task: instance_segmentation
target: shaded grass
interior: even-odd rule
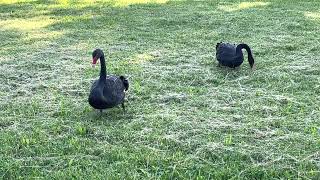
[[[120,1],[82,2],[28,1],[8,4],[0,2],[1,32],[0,41],[0,84],[0,143],[0,177],[6,179],[24,177],[67,178],[166,178],[234,179],[307,178],[319,179],[319,101],[319,25],[318,11],[319,3],[315,1],[290,3],[290,1],[248,2],[229,1],[225,2],[209,1],[198,2],[188,1],[170,1],[165,3],[125,4]],[[91,51],[97,47],[102,48],[107,54],[108,73],[128,76],[131,83],[127,105],[128,112],[123,115],[120,108],[109,109],[102,118],[88,106],[87,97],[92,80],[97,76],[99,70],[90,68]],[[255,72],[251,72],[246,61],[238,71],[216,67],[214,45],[219,41],[246,42],[252,47],[258,68]]]

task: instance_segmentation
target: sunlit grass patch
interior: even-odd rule
[[[320,20],[320,12],[305,12],[304,15],[306,17],[309,19],[316,20]]]
[[[158,53],[156,52],[150,52],[152,53],[148,53],[138,54],[134,57],[131,59],[130,59],[129,63],[134,64],[141,64],[153,61],[158,55]]]
[[[3,4],[12,4],[26,2],[24,3],[29,2],[34,2],[38,0],[0,0],[0,5]]]
[[[44,16],[46,17],[37,17],[24,19],[20,18],[18,19],[14,19],[0,20],[0,26],[2,26],[2,29],[9,30],[17,30],[23,32],[27,32],[36,31],[42,29],[56,22],[56,20],[50,19],[51,18]]]
[[[114,3],[114,6],[119,7],[123,7],[136,4],[146,4],[150,3],[157,4],[162,4],[168,2],[168,0],[116,0],[112,1],[112,0],[110,1]]]
[[[48,29],[48,27],[60,21],[47,17],[49,16],[43,16],[39,17],[36,17],[24,19],[25,18],[9,19],[0,21],[0,26],[3,26],[2,30],[6,30],[8,34],[11,31],[19,33],[21,35],[20,42],[23,40],[23,41],[34,40],[48,40],[57,38],[61,37],[64,33],[64,31],[53,31]]]
[[[55,0],[55,5],[51,5],[50,7],[54,7],[67,8],[72,6],[73,7],[83,8],[86,7],[91,6],[95,4],[100,1],[92,0]],[[101,0],[100,2],[102,2]]]
[[[49,40],[56,39],[62,37],[63,37],[64,33],[63,31],[40,31],[36,32],[29,34],[25,37],[24,36],[23,40]]]
[[[83,7],[90,6],[96,4],[100,2],[110,4],[115,7],[125,7],[130,5],[139,4],[150,4],[148,3],[157,4],[163,4],[169,1],[167,0],[102,0],[98,1],[92,0],[83,0],[79,1],[71,0],[56,0],[56,5],[58,5],[60,7],[67,7],[72,6]]]
[[[235,11],[247,9],[257,7],[261,7],[266,6],[270,4],[270,2],[240,2],[242,3],[237,3],[230,5],[219,5],[218,8],[224,11],[230,12]]]

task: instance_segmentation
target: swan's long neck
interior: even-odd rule
[[[236,48],[236,55],[239,56],[242,54],[242,49],[246,49],[246,50],[248,54],[248,60],[251,67],[252,68],[254,64],[254,60],[250,47],[246,44],[239,44]]]
[[[106,65],[104,56],[103,54],[100,58],[101,67],[100,74],[100,79],[106,79]]]

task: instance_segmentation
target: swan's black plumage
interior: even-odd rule
[[[88,98],[89,103],[93,108],[101,110],[114,107],[120,104],[121,104],[124,110],[125,110],[124,103],[125,93],[124,91],[128,90],[129,84],[128,80],[123,76],[118,77],[116,76],[110,75],[106,75],[106,68],[104,55],[102,51],[103,50],[97,49],[92,53],[93,59],[93,64],[94,66],[99,58],[100,60],[101,67],[100,74],[100,78],[94,82],[91,88],[90,92],[89,99]]]
[[[251,67],[252,69],[254,66],[254,60],[250,47],[246,44],[241,44],[237,45],[228,43],[224,43],[220,42],[221,43],[217,43],[216,48],[216,56],[217,60],[221,65],[226,66],[233,68],[240,66],[243,62],[244,60],[243,56],[242,49],[246,49],[246,50],[248,54],[248,60]]]

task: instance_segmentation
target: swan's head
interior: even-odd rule
[[[99,58],[100,59],[103,55],[104,57],[104,54],[102,50],[100,49],[95,49],[92,54],[92,59],[93,57],[92,61],[92,65],[94,68],[96,64]]]
[[[252,56],[248,56],[248,60],[251,68],[253,70],[255,70],[256,67],[254,62],[254,58]]]

